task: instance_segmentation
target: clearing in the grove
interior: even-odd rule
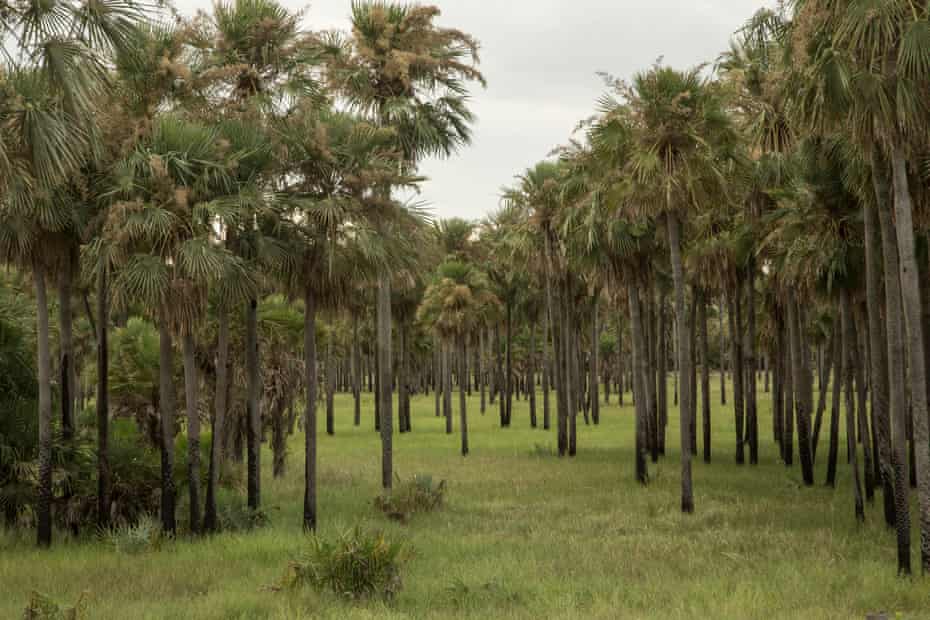
[[[287,593],[272,590],[306,542],[301,526],[303,437],[291,437],[287,476],[274,480],[266,457],[263,488],[269,525],[246,534],[222,534],[198,540],[178,540],[160,551],[128,556],[91,541],[58,544],[51,550],[35,550],[31,536],[2,539],[0,618],[19,618],[31,589],[39,589],[57,600],[72,601],[87,590],[94,619],[425,618],[748,618],[849,619],[880,611],[906,618],[930,618],[930,581],[896,577],[894,534],[883,525],[880,502],[867,506],[865,524],[856,524],[850,470],[840,466],[836,490],[824,487],[823,459],[818,459],[816,487],[804,488],[797,465],[790,469],[781,464],[770,431],[763,433],[759,466],[734,465],[732,407],[721,407],[715,390],[713,464],[694,459],[695,514],[680,513],[677,445],[657,467],[650,464],[651,485],[642,488],[633,476],[633,415],[628,393],[622,409],[614,396],[597,427],[580,424],[578,456],[571,460],[556,457],[554,432],[529,429],[527,401],[515,401],[512,428],[500,430],[496,406],[479,416],[477,394],[470,399],[471,455],[459,457],[459,434],[445,435],[443,419],[434,417],[432,396],[413,399],[413,433],[395,436],[395,468],[401,478],[421,473],[449,481],[448,502],[440,511],[414,516],[407,525],[390,521],[372,505],[380,490],[380,441],[373,429],[370,395],[364,395],[362,427],[353,427],[351,396],[337,395],[336,435],[328,438],[320,427],[320,533],[327,538],[359,524],[406,540],[415,552],[403,576],[404,588],[394,602],[354,604],[307,588]],[[760,386],[760,428],[771,429],[770,399]],[[670,428],[677,428],[676,408],[671,408]]]

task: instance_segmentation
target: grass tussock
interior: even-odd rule
[[[445,479],[435,483],[432,476],[418,474],[407,480],[402,482],[399,477],[391,492],[380,495],[375,500],[376,507],[391,519],[405,524],[414,514],[432,512],[439,509],[443,506],[447,485]]]

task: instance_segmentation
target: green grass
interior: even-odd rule
[[[825,447],[822,442],[815,488],[801,486],[799,467],[781,466],[771,436],[770,397],[760,391],[761,465],[737,467],[733,461],[733,415],[714,398],[714,464],[694,463],[695,515],[679,513],[678,427],[674,409],[669,429],[670,454],[650,471],[652,483],[644,489],[633,480],[633,423],[630,406],[604,408],[600,427],[587,427],[579,417],[578,457],[560,460],[538,445],[554,448],[554,431],[530,430],[526,402],[516,401],[512,429],[500,430],[495,406],[481,417],[476,396],[470,400],[471,456],[459,457],[459,435],[447,436],[433,412],[433,397],[414,400],[414,433],[395,436],[395,469],[403,477],[424,472],[449,481],[448,503],[439,513],[416,515],[408,525],[390,522],[372,506],[380,481],[380,449],[367,398],[362,428],[351,427],[351,399],[339,395],[336,437],[320,434],[320,530],[325,537],[361,524],[407,540],[416,553],[405,574],[405,587],[395,602],[351,604],[309,590],[287,593],[269,591],[302,545],[302,437],[291,438],[288,475],[280,481],[271,479],[269,450],[263,450],[263,500],[272,524],[253,533],[221,535],[200,541],[181,540],[147,555],[122,555],[96,542],[57,542],[51,551],[34,550],[30,539],[0,538],[0,618],[19,618],[31,590],[37,589],[63,602],[74,601],[83,590],[91,592],[91,618],[587,618],[853,618],[884,609],[907,618],[930,617],[930,579],[895,577],[894,537],[882,524],[880,500],[867,508],[867,523],[858,527],[854,518],[850,475],[842,448],[837,490],[823,488]]]

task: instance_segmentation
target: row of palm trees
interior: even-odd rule
[[[470,139],[469,85],[483,82],[472,37],[436,25],[437,9],[371,1],[351,4],[351,34],[306,32],[300,19],[269,0],[238,0],[188,22],[151,24],[131,5],[112,4],[88,18],[77,4],[53,18],[25,10],[2,22],[19,59],[2,73],[0,118],[15,139],[0,141],[0,243],[5,261],[34,276],[38,313],[39,453],[38,542],[51,542],[52,371],[47,281],[58,283],[61,431],[65,441],[74,434],[75,374],[71,324],[76,285],[96,287],[98,520],[107,525],[108,326],[126,312],[145,315],[159,332],[158,439],[162,456],[162,528],[174,532],[175,348],[183,362],[190,531],[216,529],[216,491],[238,402],[233,375],[243,376],[249,507],[260,507],[262,419],[273,418],[275,445],[282,445],[282,413],[304,395],[305,528],[316,528],[316,410],[320,395],[317,319],[338,310],[352,316],[351,387],[360,424],[360,325],[374,336],[375,425],[382,439],[382,485],[392,487],[393,391],[398,391],[398,429],[410,432],[410,390],[431,388],[451,434],[453,375],[459,386],[461,453],[469,454],[466,394],[473,386],[498,403],[501,427],[512,425],[513,399],[525,393],[535,428],[537,381],[542,385],[543,429],[549,429],[553,394],[558,455],[576,455],[579,418],[598,424],[601,387],[634,392],[636,436],[635,477],[648,484],[649,466],[665,453],[670,405],[679,405],[682,512],[696,510],[690,461],[698,451],[698,410],[703,459],[711,462],[710,368],[727,364],[732,374],[736,464],[759,463],[758,370],[772,372],[772,437],[788,467],[798,456],[804,484],[812,485],[830,375],[834,376],[829,428],[828,483],[835,484],[841,404],[845,404],[849,457],[859,519],[880,487],[886,523],[897,530],[899,572],[910,573],[909,476],[917,484],[923,571],[930,569],[930,448],[926,400],[930,309],[925,208],[930,182],[926,121],[930,70],[929,9],[898,0],[809,0],[755,14],[714,64],[681,71],[657,64],[625,81],[605,76],[607,92],[566,148],[518,176],[495,212],[480,224],[448,219],[431,228],[418,203],[398,204],[394,190],[418,185],[417,164],[426,157],[451,155]],[[276,291],[302,311],[302,343],[276,333],[261,311]],[[205,499],[200,497],[200,423],[204,367],[213,377],[210,463]],[[327,344],[325,393],[332,394],[332,357]],[[721,341],[713,352],[708,325],[716,315]],[[670,404],[666,379],[673,369],[676,390]]]
[[[316,313],[352,296],[358,287],[377,281],[384,486],[391,486],[391,279],[402,279],[415,259],[424,219],[419,207],[396,202],[393,190],[417,185],[416,163],[424,157],[450,154],[469,140],[468,82],[484,80],[477,70],[477,43],[463,33],[437,26],[438,9],[374,1],[351,3],[351,34],[306,31],[299,16],[271,0],[235,0],[190,21],[167,15],[153,20],[135,3],[108,3],[106,8],[62,1],[49,8],[21,4],[4,11],[2,26],[6,64],[0,72],[4,135],[0,145],[0,247],[5,261],[34,276],[37,313],[39,440],[36,514],[39,545],[50,545],[52,530],[53,387],[47,283],[58,281],[61,429],[63,441],[73,438],[76,377],[71,330],[75,282],[96,286],[97,378],[98,522],[108,526],[108,330],[113,314],[142,313],[159,327],[158,434],[162,459],[161,523],[165,532],[175,532],[174,441],[176,430],[173,364],[177,339],[182,358],[188,453],[189,529],[194,533],[217,528],[216,492],[230,405],[230,315],[244,312],[248,506],[260,506],[262,371],[260,367],[259,300],[270,290],[282,290],[304,301],[307,451],[304,526],[316,526]],[[206,498],[201,498],[199,326],[209,313],[216,315],[215,407]]]

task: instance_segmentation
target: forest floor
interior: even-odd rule
[[[633,477],[633,418],[631,405],[603,407],[601,425],[587,427],[579,416],[577,458],[561,459],[554,455],[555,431],[531,430],[526,401],[515,401],[512,428],[500,430],[496,406],[479,415],[477,395],[469,399],[470,456],[459,457],[459,434],[448,436],[433,412],[433,397],[413,400],[413,433],[394,436],[395,470],[402,478],[424,473],[449,482],[448,502],[440,512],[415,516],[407,525],[390,522],[372,506],[380,481],[380,443],[372,427],[370,395],[365,394],[362,428],[351,426],[351,397],[338,394],[335,437],[320,432],[320,534],[330,538],[359,524],[407,540],[415,554],[403,574],[404,588],[393,603],[347,603],[309,589],[287,592],[270,591],[305,542],[301,531],[303,435],[291,438],[287,476],[272,480],[270,450],[263,449],[263,502],[271,524],[254,532],[176,541],[154,552],[128,556],[98,542],[58,540],[50,552],[35,550],[29,539],[0,535],[0,618],[19,618],[33,589],[60,601],[74,601],[84,590],[90,593],[89,619],[422,618],[838,618],[861,618],[877,610],[904,618],[930,618],[930,578],[897,578],[894,535],[883,526],[880,497],[866,508],[866,524],[857,526],[843,437],[837,490],[824,487],[827,432],[822,433],[815,487],[803,488],[798,465],[786,469],[771,438],[770,396],[760,391],[760,465],[735,465],[732,410],[713,399],[713,464],[694,461],[695,514],[679,513],[678,409],[670,406],[669,455],[657,465],[650,464],[651,485],[643,489]],[[914,567],[919,568],[914,524]]]

